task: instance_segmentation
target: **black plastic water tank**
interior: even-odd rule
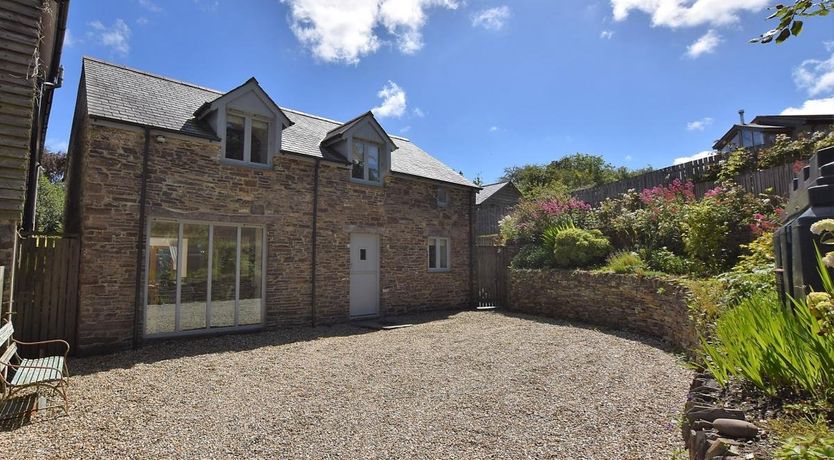
[[[834,218],[834,147],[829,147],[818,151],[804,168],[794,177],[789,200],[785,210],[784,224],[775,234],[776,261],[779,291],[783,301],[788,303],[787,294],[800,299],[811,290],[822,291],[822,283],[819,275],[815,252],[815,242],[819,246],[819,236],[810,233],[810,226],[819,220],[827,218]],[[820,247],[821,251],[825,251],[826,247]]]

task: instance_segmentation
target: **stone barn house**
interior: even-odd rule
[[[482,189],[477,193],[476,200],[476,233],[478,236],[495,235],[499,233],[499,228],[498,224],[501,219],[511,213],[512,209],[522,199],[522,194],[512,182],[501,182],[499,183],[484,185]]]
[[[476,186],[405,138],[388,135],[370,111],[344,123],[278,106],[254,78],[226,93],[85,57],[70,142],[67,193],[66,231],[81,235],[78,342],[81,353],[109,351],[136,345],[154,338],[339,322],[361,318],[470,306]]]

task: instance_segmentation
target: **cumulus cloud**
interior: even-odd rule
[[[614,31],[612,30],[602,30],[600,34],[600,38],[605,39],[611,39],[614,35]]]
[[[393,81],[389,81],[376,95],[383,100],[380,105],[372,109],[374,115],[381,118],[392,117],[398,118],[403,116],[407,110],[406,92]]]
[[[699,120],[692,121],[687,123],[687,127],[686,127],[688,131],[703,131],[705,127],[706,127],[712,124],[714,120],[710,117],[706,117]]]
[[[376,52],[384,41],[377,33],[381,26],[395,41],[398,49],[405,54],[412,54],[423,48],[422,29],[427,21],[426,10],[431,7],[440,7],[448,9],[456,9],[459,5],[456,0],[281,0],[290,6],[291,29],[298,40],[318,58],[327,62],[342,62],[352,64],[358,63],[362,57]]]
[[[824,93],[834,91],[834,53],[830,58],[825,60],[821,60],[809,59],[802,62],[793,72],[794,82],[798,88],[806,90],[810,96],[817,96]]]
[[[714,52],[715,48],[721,43],[722,39],[720,35],[713,29],[710,30],[693,43],[687,47],[686,55],[690,58],[694,59],[704,54],[708,54]]]
[[[120,18],[115,21],[113,25],[109,27],[105,26],[102,22],[97,20],[89,23],[89,27],[93,30],[88,34],[102,45],[110,49],[116,53],[125,56],[129,53],[130,49],[129,41],[131,36],[131,30],[124,20]]]
[[[769,6],[774,0],[611,0],[613,16],[616,21],[624,21],[632,11],[638,11],[650,15],[653,26],[663,26],[673,28],[707,25],[714,26],[723,26],[739,22],[739,14],[743,12],[757,12]]]
[[[486,9],[477,12],[472,19],[472,25],[475,27],[482,27],[488,30],[498,30],[502,29],[509,18],[511,14],[509,7],[505,5]]]
[[[677,165],[705,158],[712,156],[716,154],[716,152],[711,150],[703,151],[687,157],[681,157],[673,159],[673,164]]]
[[[834,114],[834,97],[827,98],[806,100],[800,107],[790,107],[782,111],[781,115],[809,115],[830,114]]]

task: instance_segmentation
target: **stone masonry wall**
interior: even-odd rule
[[[451,204],[445,209],[437,208],[435,198],[438,185],[430,181],[388,175],[384,187],[351,183],[348,168],[322,162],[320,172],[317,260],[317,312],[320,323],[349,320],[349,243],[351,231],[380,234],[380,314],[396,314],[435,308],[462,307],[469,304],[469,217],[472,192],[467,188],[449,186]],[[219,160],[219,143],[170,135],[160,144],[152,135],[147,192],[147,217],[264,225],[267,241],[265,324],[268,328],[311,324],[312,216],[315,165],[314,161],[287,155],[276,156],[272,169],[258,169],[226,164]],[[83,352],[106,351],[128,347],[133,338],[140,183],[144,137],[142,130],[89,124],[89,148],[83,163],[81,216],[82,250],[80,282],[79,346]],[[427,236],[447,236],[451,238],[451,271],[433,274],[427,270]]]
[[[662,339],[683,350],[688,350],[697,345],[695,327],[690,318],[687,300],[690,294],[686,288],[673,282],[649,277],[577,271],[555,270],[510,270],[510,303],[513,310],[555,318],[580,321],[612,328],[640,333]]]

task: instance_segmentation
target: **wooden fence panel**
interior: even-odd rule
[[[517,252],[517,248],[510,246],[476,246],[476,253],[476,307],[507,307],[509,299],[509,267],[510,263]]]
[[[14,299],[12,307],[16,339],[29,342],[53,339],[64,339],[74,349],[76,344],[78,288],[78,268],[80,244],[78,238],[35,235],[21,238],[18,247],[18,262],[15,268],[15,278]],[[44,347],[33,354],[42,355],[59,351],[59,347],[50,348]]]

